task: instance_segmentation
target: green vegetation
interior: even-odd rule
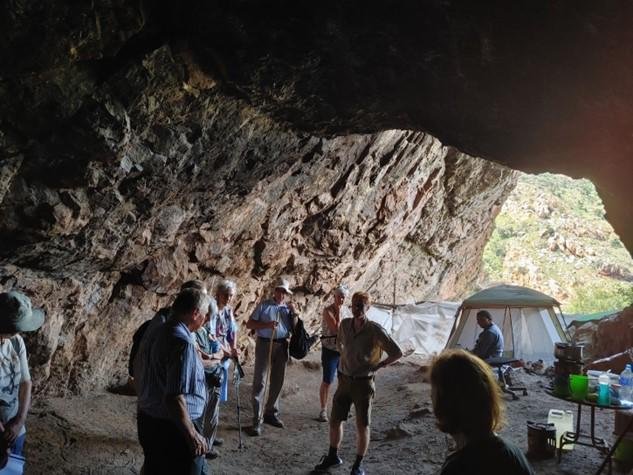
[[[621,309],[633,303],[633,285],[626,283],[616,283],[612,285],[600,285],[600,281],[598,285],[592,284],[577,289],[574,297],[565,308],[566,312],[572,314],[580,313],[587,314],[594,312],[598,309],[604,310]]]
[[[592,183],[587,180],[574,180],[565,176],[551,174],[533,175],[524,174],[520,177],[516,188],[505,204],[495,223],[495,229],[484,251],[484,269],[488,283],[503,282],[535,288],[555,297],[563,304],[563,311],[567,313],[586,313],[620,309],[633,303],[633,260],[605,218],[604,207]]]

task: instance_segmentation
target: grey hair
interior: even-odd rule
[[[221,281],[216,287],[216,293],[235,293],[237,288],[236,284],[234,281],[226,279],[226,280]]]
[[[209,301],[209,297],[199,289],[187,288],[179,293],[172,306],[172,311],[175,316],[179,317],[195,310],[197,310],[201,313],[206,313],[208,311]]]
[[[350,292],[349,289],[346,284],[340,284],[334,291],[334,293],[340,295],[344,297],[346,297],[348,296]]]

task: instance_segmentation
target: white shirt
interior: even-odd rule
[[[31,380],[27,358],[26,348],[22,337],[18,334],[11,338],[7,338],[0,341],[0,421],[4,424],[17,415],[19,407],[19,401],[18,399],[20,383]],[[17,341],[18,353],[14,350],[13,338]],[[19,435],[22,435],[25,431],[24,426]]]

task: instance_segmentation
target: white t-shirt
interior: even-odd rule
[[[18,396],[20,383],[31,380],[28,364],[26,349],[23,339],[20,335],[16,335],[10,339],[8,338],[0,340],[0,421],[4,424],[17,414],[19,406]],[[18,352],[16,353],[14,347],[13,338],[17,341]],[[24,426],[19,435],[25,432]]]

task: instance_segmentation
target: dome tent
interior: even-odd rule
[[[500,285],[479,292],[464,300],[457,312],[446,348],[473,348],[481,329],[477,324],[476,315],[479,310],[487,310],[503,333],[505,346],[504,356],[531,361],[542,360],[550,364],[554,359],[554,347],[556,342],[568,342],[569,338],[559,304],[555,299],[543,293],[524,287],[508,285]]]

